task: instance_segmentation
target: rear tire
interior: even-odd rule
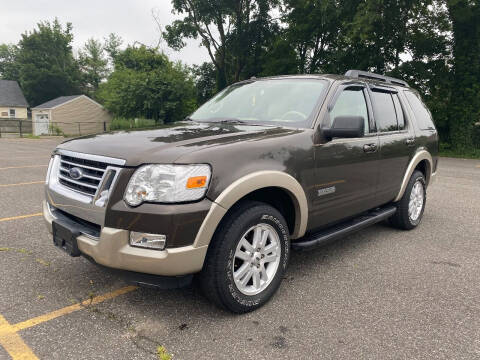
[[[396,203],[397,209],[396,213],[389,220],[391,225],[400,229],[409,230],[413,229],[418,226],[421,221],[425,207],[426,201],[426,183],[425,178],[422,172],[415,170],[408,183],[404,194],[400,200]]]
[[[236,313],[243,313],[255,310],[265,304],[278,289],[288,265],[290,248],[289,231],[285,220],[278,210],[262,202],[250,201],[244,201],[233,208],[219,226],[209,246],[204,267],[199,277],[200,285],[205,296],[220,307]]]

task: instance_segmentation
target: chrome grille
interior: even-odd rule
[[[60,164],[58,178],[59,183],[66,187],[84,194],[92,196],[96,194],[109,165],[109,164],[103,162],[70,156],[64,155],[60,155]],[[81,172],[81,177],[74,179],[72,178],[70,170],[77,167]]]

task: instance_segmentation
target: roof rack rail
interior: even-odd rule
[[[392,84],[394,85],[398,85],[406,87],[409,87],[408,83],[402,80],[387,76],[377,74],[369,72],[357,70],[349,70],[345,73],[345,77],[346,76],[357,78],[363,78],[370,79]]]

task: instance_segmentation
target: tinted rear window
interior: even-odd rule
[[[372,100],[375,118],[377,126],[378,131],[383,132],[394,131],[398,130],[398,127],[396,113],[391,93],[374,91],[372,93]]]
[[[418,124],[418,127],[423,130],[426,129],[435,129],[432,118],[430,112],[416,94],[409,91],[405,91],[406,97],[413,111]]]
[[[405,127],[405,118],[404,114],[403,109],[399,100],[397,94],[392,94],[393,99],[397,116],[398,124],[398,128],[399,130],[403,130]]]

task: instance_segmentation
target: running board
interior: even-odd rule
[[[341,223],[306,236],[296,242],[292,242],[291,245],[292,249],[299,250],[304,250],[331,242],[359,230],[384,220],[392,216],[396,211],[396,206],[387,206],[370,211],[348,221]]]

